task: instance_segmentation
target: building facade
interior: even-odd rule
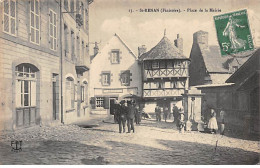
[[[1,102],[0,116],[1,129],[8,130],[16,129],[41,124],[54,124],[62,122],[69,123],[81,116],[83,109],[87,103],[87,96],[88,72],[84,72],[89,64],[88,47],[88,11],[89,1],[70,0],[52,1],[26,0],[4,0],[0,5],[1,10],[0,15],[2,26],[0,26],[0,62],[1,94],[2,97]]]
[[[149,51],[144,53],[139,57],[139,61],[141,66],[142,72],[142,97],[144,101],[144,108],[146,112],[154,112],[155,105],[158,105],[163,108],[164,107],[168,107],[168,109],[172,109],[172,105],[182,100],[182,96],[189,87],[189,74],[188,67],[190,62],[188,58],[184,56],[182,52],[183,46],[183,39],[177,35],[177,39],[175,41],[175,45],[173,45],[169,39],[165,35],[158,44]]]
[[[208,32],[202,31],[198,31],[193,34],[193,43],[190,55],[190,58],[191,62],[189,67],[190,81],[190,86],[202,85],[207,84],[221,84],[225,83],[225,80],[227,80],[229,76],[237,70],[248,58],[236,58],[229,56],[221,56],[220,50],[218,46],[209,46],[208,43]]]
[[[121,100],[122,96],[129,95],[141,96],[141,81],[140,68],[138,65],[137,57],[135,55],[122,39],[116,34],[108,41],[108,42],[101,51],[95,54],[92,60],[90,72],[91,76],[90,90],[91,98],[92,113],[103,114],[110,114],[110,109],[113,115],[112,108],[113,104],[115,100]]]

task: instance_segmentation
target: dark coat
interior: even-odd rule
[[[126,106],[125,105],[121,105],[119,109],[119,117],[122,119],[126,119],[127,112],[128,110]]]
[[[127,117],[129,119],[134,119],[136,110],[134,106],[130,105],[128,108]]]

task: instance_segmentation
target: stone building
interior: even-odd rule
[[[106,44],[103,49],[98,52],[94,54],[91,64],[90,75],[91,75],[90,92],[91,98],[92,114],[101,114],[105,115],[110,114],[109,108],[111,110],[111,114],[113,114],[112,109],[113,104],[115,100],[119,100],[125,95],[130,95],[141,96],[141,81],[140,68],[138,64],[137,58],[130,48],[127,45],[119,36],[120,35],[115,34]]]
[[[89,62],[88,47],[88,18],[88,12],[89,4],[93,1],[85,0],[70,0],[50,1],[28,0],[19,1],[15,0],[5,0],[0,3],[1,10],[0,15],[2,26],[0,26],[0,78],[1,82],[0,86],[1,90],[0,128],[7,130],[22,128],[35,125],[44,124],[56,124],[61,122],[68,123],[75,121],[85,116],[84,110],[87,106],[88,100],[88,84],[89,80],[88,71]]]
[[[177,38],[175,41],[175,45],[164,35],[160,42],[149,51],[144,53],[140,52],[139,61],[141,66],[142,72],[142,96],[146,112],[154,112],[155,107],[157,104],[161,107],[167,107],[172,110],[172,105],[182,100],[182,94],[184,94],[185,90],[188,90],[189,84],[189,74],[188,67],[190,62],[188,58],[184,56],[182,52],[183,46],[183,40],[177,34]]]
[[[221,56],[220,50],[218,46],[209,46],[208,43],[208,32],[203,31],[199,31],[194,33],[193,36],[193,43],[190,55],[190,58],[191,62],[189,67],[190,81],[190,86],[209,84],[221,84],[225,83],[225,80],[241,66],[248,58],[236,58],[229,56]]]

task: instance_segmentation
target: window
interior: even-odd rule
[[[111,63],[114,64],[118,64],[119,62],[119,51],[112,51],[111,54]]]
[[[73,31],[71,31],[71,58],[73,62],[75,58],[75,35]]]
[[[81,4],[80,10],[81,16],[83,20],[82,19],[83,23],[82,21],[83,24],[82,27],[83,25],[83,29],[84,27],[84,5],[82,1]]]
[[[85,27],[88,33],[88,11],[89,10],[85,9]]]
[[[166,88],[165,87],[165,83],[163,82],[157,82],[156,85],[157,83],[157,88],[160,89]]]
[[[80,58],[82,64],[83,63],[84,65],[84,52],[85,54],[84,49],[85,51],[84,45],[84,41],[82,41],[81,50],[81,60]]]
[[[125,86],[129,86],[130,84],[130,71],[126,71],[122,73],[121,76],[121,85]]]
[[[174,88],[178,88],[178,82],[176,81],[172,81],[171,83],[171,87]]]
[[[76,58],[78,59],[80,59],[80,40],[78,36],[77,35],[76,44],[76,51],[77,53]],[[79,61],[81,60],[77,60]]]
[[[50,38],[50,47],[51,49],[56,51],[57,49],[57,32],[56,19],[56,15],[57,17],[56,13],[51,10],[50,11],[50,34],[49,32]]]
[[[85,102],[85,86],[81,86],[81,102]]]
[[[70,12],[74,12],[74,0],[70,0]],[[74,13],[71,14],[74,15]]]
[[[102,73],[102,85],[106,86],[110,85],[110,73]]]
[[[34,43],[39,44],[40,42],[40,24],[39,7],[39,0],[31,0],[31,4],[30,17],[30,37],[31,35],[30,41]]]
[[[73,78],[68,77],[66,80],[66,107],[67,111],[69,109],[74,109],[75,95],[75,87]]]
[[[65,54],[66,58],[68,56],[67,53],[69,52],[68,39],[68,35],[69,33],[68,28],[66,24],[64,24],[64,42]]]
[[[234,72],[238,70],[238,66],[233,66],[232,69],[233,67],[232,72]]]
[[[17,80],[16,81],[16,107],[25,107],[36,106],[36,68],[26,64],[21,64],[16,67],[16,71],[15,72]]]
[[[14,35],[16,34],[16,1],[14,0],[4,0],[4,16],[3,27],[3,31],[9,34]]]
[[[104,98],[102,97],[96,97],[96,105],[97,109],[99,107],[104,107]]]
[[[158,69],[159,67],[159,62],[157,61],[153,61],[152,64],[152,68],[154,69]]]
[[[64,0],[64,7],[68,12],[68,0]]]

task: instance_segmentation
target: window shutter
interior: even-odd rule
[[[109,109],[109,97],[104,97],[104,109]]]
[[[96,108],[96,104],[95,97],[91,97],[90,102],[92,109],[95,109]]]
[[[107,77],[108,84],[110,85],[111,81],[111,74],[108,74]]]
[[[36,82],[35,81],[31,81],[31,106],[36,106]]]
[[[16,80],[15,84],[16,82],[16,107],[21,107],[21,81],[20,80]]]

